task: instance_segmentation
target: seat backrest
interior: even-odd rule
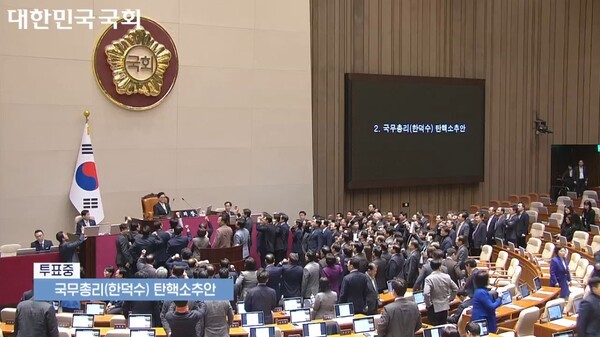
[[[556,201],[556,205],[559,206],[561,205],[564,206],[569,203],[566,200],[571,201],[571,198],[567,196],[559,196]]]
[[[504,208],[513,207],[511,206],[515,203],[513,203],[509,201],[502,201],[500,205],[500,206]]]
[[[593,275],[595,270],[594,265],[590,264],[589,263],[586,269],[586,272],[583,279],[581,283],[584,287],[588,284],[589,278]]]
[[[530,233],[531,237],[537,238],[541,238],[543,237],[543,233],[545,230],[545,225],[541,223],[537,222],[534,222],[531,227]]]
[[[543,203],[538,201],[533,201],[530,205],[530,209],[536,210],[536,212],[539,207],[544,207]]]
[[[558,222],[562,222],[564,215],[562,213],[554,212],[556,213],[552,213],[549,218],[555,219],[560,221]]]
[[[600,208],[596,207],[592,207],[592,208],[595,212],[596,218],[595,217],[596,223],[600,222]]]
[[[518,282],[521,276],[522,271],[522,267],[520,266],[516,266],[515,269],[514,273],[511,278],[511,282],[513,285],[518,284]]]
[[[498,255],[495,265],[496,269],[503,270],[506,268],[506,265],[508,261],[508,253],[505,251],[503,250],[499,252]]]
[[[586,259],[580,259],[578,262],[575,272],[575,276],[578,278],[582,278],[584,277],[587,270],[588,264],[589,266],[589,261]]]
[[[539,320],[540,316],[540,311],[538,307],[534,306],[533,307],[527,308],[521,311],[519,315],[517,323],[515,329],[517,333],[517,336],[534,336],[534,327],[535,323]]]
[[[581,257],[579,253],[572,253],[569,262],[569,270],[570,272],[574,272]]]
[[[581,202],[579,206],[581,208],[585,207],[584,206],[585,201],[589,201],[590,202],[592,207],[597,207],[597,201],[595,199],[589,198],[584,196],[583,198],[582,196]]]
[[[483,262],[490,262],[493,250],[491,246],[489,245],[484,245],[482,248],[482,250],[480,256],[480,261]]]
[[[542,241],[538,238],[533,237],[528,240],[526,248],[526,251],[531,254],[539,254],[540,251],[542,247]]]
[[[592,252],[594,253],[600,250],[600,235],[594,235],[592,241],[591,245],[592,247]]]
[[[517,195],[509,195],[508,201],[513,204],[517,204],[519,201],[519,196]]]
[[[7,257],[16,256],[17,254],[17,250],[23,247],[19,244],[6,244],[1,246],[0,247],[0,257]]]
[[[584,290],[579,288],[574,288],[569,295],[564,308],[564,313],[566,313],[570,315],[575,313],[574,302],[579,299],[583,298],[584,292]]]
[[[598,195],[596,191],[594,190],[584,190],[582,194],[582,199],[586,199],[587,198],[592,199],[597,201],[598,199]]]
[[[525,208],[529,208],[530,202],[531,204],[531,199],[529,195],[522,195],[520,196],[519,197],[519,202],[523,203],[523,204]]]
[[[14,324],[15,319],[16,315],[16,308],[3,308],[0,312],[0,321],[5,323],[9,321],[13,322],[9,324]]]
[[[117,325],[121,325],[125,326],[127,325],[127,321],[125,317],[122,315],[115,315],[111,317],[110,322],[110,327],[114,327]]]
[[[573,237],[572,242],[579,242],[581,246],[582,247],[586,247],[587,243],[588,245],[589,234],[588,232],[582,231],[575,231]]]
[[[528,193],[528,195],[530,198],[531,202],[535,202],[539,201],[539,197],[538,193]]]
[[[529,216],[529,220],[530,224],[537,222],[538,218],[538,212],[535,210],[528,210],[526,211]]]
[[[554,254],[555,245],[551,242],[547,242],[544,246],[544,250],[542,252],[542,259],[551,259],[553,254]]]
[[[152,219],[154,215],[153,213],[153,209],[154,205],[158,203],[158,198],[156,194],[152,193],[146,195],[141,198],[142,210],[144,219]]]
[[[489,205],[490,207],[494,207],[495,208],[500,207],[500,203],[501,204],[499,200],[490,200]]]

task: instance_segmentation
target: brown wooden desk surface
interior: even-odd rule
[[[9,324],[4,323],[0,323],[0,327],[2,330],[2,332],[5,337],[14,336],[14,326]],[[165,337],[167,336],[165,331],[162,327],[160,328],[156,327],[158,328],[154,328],[156,332],[156,337]],[[106,334],[109,330],[113,330],[113,328],[107,327],[99,327],[101,331],[101,336],[105,336]],[[127,330],[128,332],[128,329],[124,329]]]
[[[572,330],[576,331],[576,324],[571,327],[567,327],[549,322],[547,323],[538,323],[540,322],[534,324],[534,335],[537,337],[552,337],[552,334],[565,331]],[[568,316],[563,318],[576,322],[577,318],[572,316]]]

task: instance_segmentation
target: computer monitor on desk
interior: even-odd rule
[[[548,242],[552,242],[553,241],[552,234],[549,232],[544,231],[543,234],[543,239]]]
[[[243,327],[260,326],[264,325],[264,313],[261,311],[257,312],[249,312],[241,314],[241,324]]]
[[[311,320],[310,309],[294,309],[296,310],[292,310],[289,312],[290,316],[290,322],[293,324],[299,325],[300,323],[304,323],[309,321]]]
[[[480,337],[487,337],[489,334],[487,324],[487,320],[483,319],[481,320],[476,320],[472,322],[475,323],[479,325],[480,329]]]
[[[426,337],[441,337],[442,331],[442,327],[436,327],[432,328],[426,329],[423,331],[423,336]]]
[[[73,314],[71,327],[74,328],[89,328],[87,329],[93,328],[94,324],[94,315],[84,314]]]
[[[547,308],[548,317],[548,321],[551,321],[549,322],[563,318],[562,311],[562,307],[559,303],[558,305],[554,305]]]
[[[525,298],[529,296],[530,295],[530,291],[528,285],[526,284],[521,284],[519,287],[522,298]]]
[[[511,293],[509,291],[504,291],[502,294],[502,305],[512,304],[512,300]]]
[[[567,238],[564,236],[559,236],[559,242],[560,246],[565,247],[569,246],[568,245]]]
[[[374,321],[374,317],[366,317],[364,318],[354,319],[353,322],[353,329],[355,334],[361,333],[368,337],[372,335],[372,334],[376,329],[375,323]]]
[[[99,329],[75,329],[74,337],[101,337],[101,330]]]
[[[574,337],[574,332],[573,330],[569,330],[567,331],[555,333],[552,334],[552,337]]]
[[[152,315],[140,314],[130,314],[128,318],[128,327],[131,329],[148,329],[152,327]]]
[[[327,336],[326,322],[318,322],[316,323],[308,323],[303,325],[303,336],[306,337],[323,337]]]
[[[245,309],[245,305],[243,301],[238,301],[236,305],[237,309],[237,313],[239,314],[246,313]]]
[[[535,287],[535,291],[537,291],[541,289],[541,287],[542,287],[540,278],[536,276],[536,278],[535,276],[533,280]]]
[[[275,337],[275,332],[276,334],[275,328],[274,326],[271,326],[267,327],[254,327],[250,328],[249,335],[249,337]]]
[[[97,315],[103,315],[105,310],[105,303],[98,303],[90,302],[85,304],[85,312],[86,314]]]
[[[155,337],[156,335],[156,331],[153,329],[132,329],[134,330],[130,330],[130,337]]]
[[[346,317],[353,316],[354,312],[353,303],[343,303],[339,304],[335,304],[334,308],[336,317]]]
[[[303,301],[301,297],[295,297],[293,298],[284,298],[283,301],[283,307],[286,311],[298,309],[303,308]]]

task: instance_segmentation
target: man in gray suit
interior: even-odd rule
[[[306,299],[317,295],[319,288],[320,265],[316,262],[317,258],[315,253],[311,251],[308,251],[305,256],[308,262],[303,270],[302,287],[302,297]]]
[[[35,301],[31,299],[30,300],[22,301],[17,305],[14,329],[14,336],[19,337],[58,337],[59,335],[56,313],[52,305],[47,302]]]
[[[427,309],[427,315],[430,325],[438,325],[445,324],[447,321],[448,310],[450,309],[449,303],[455,299],[458,289],[457,285],[452,281],[449,275],[440,271],[440,267],[442,266],[442,261],[438,259],[430,261],[430,265],[433,271],[425,280],[424,290],[423,292]]]
[[[404,297],[407,288],[405,280],[400,279],[392,281],[392,294],[396,300],[385,306],[380,319],[377,331],[379,337],[413,337],[418,330],[422,328],[422,321],[420,312],[417,305],[414,301]]]

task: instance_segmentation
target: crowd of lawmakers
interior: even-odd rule
[[[487,319],[491,331],[496,331],[495,310],[501,303],[497,293],[487,290],[487,272],[478,270],[476,260],[468,257],[479,255],[484,244],[494,245],[498,238],[524,248],[529,226],[529,218],[522,204],[507,208],[490,209],[470,216],[466,211],[451,212],[428,219],[421,210],[410,217],[405,213],[380,212],[373,203],[364,211],[341,213],[324,217],[318,215],[308,218],[306,212],[300,211],[297,219],[290,224],[289,215],[263,213],[255,223],[248,208],[239,213],[227,202],[215,229],[209,221],[202,223],[193,239],[189,229],[176,220],[172,220],[168,229],[159,228],[155,231],[148,226],[139,229],[133,222],[120,225],[121,234],[116,239],[116,267],[106,267],[105,277],[132,278],[233,278],[235,286],[234,301],[179,302],[157,301],[109,302],[106,309],[108,314],[152,314],[154,326],[162,326],[172,336],[228,336],[237,302],[243,301],[245,312],[263,311],[266,324],[274,323],[272,310],[281,305],[283,299],[301,297],[312,309],[312,319],[333,317],[335,303],[352,303],[356,314],[375,315],[382,304],[378,294],[389,291],[396,300],[384,306],[377,330],[379,336],[411,336],[422,327],[420,310],[415,301],[404,297],[407,288],[423,292],[428,323],[434,325],[456,323],[465,307],[474,306],[473,319]],[[244,270],[238,272],[227,259],[222,260],[219,269],[201,258],[200,249],[229,247],[243,245]],[[67,242],[67,236],[61,232],[56,235],[64,261],[74,261],[77,257],[76,246],[83,241]],[[600,278],[593,278],[595,290],[586,299],[593,316],[600,313]],[[563,225],[563,230],[582,224],[571,209]],[[458,309],[449,315],[450,303],[458,298],[460,302]],[[254,244],[261,260],[257,262],[249,253]],[[79,310],[80,303],[62,307],[63,311]],[[35,232],[38,243],[43,245],[43,232],[40,239]],[[235,216],[235,232],[229,225]],[[251,241],[253,231],[257,231],[256,242]],[[167,204],[158,204],[167,213]],[[215,235],[212,246],[209,239]]]

